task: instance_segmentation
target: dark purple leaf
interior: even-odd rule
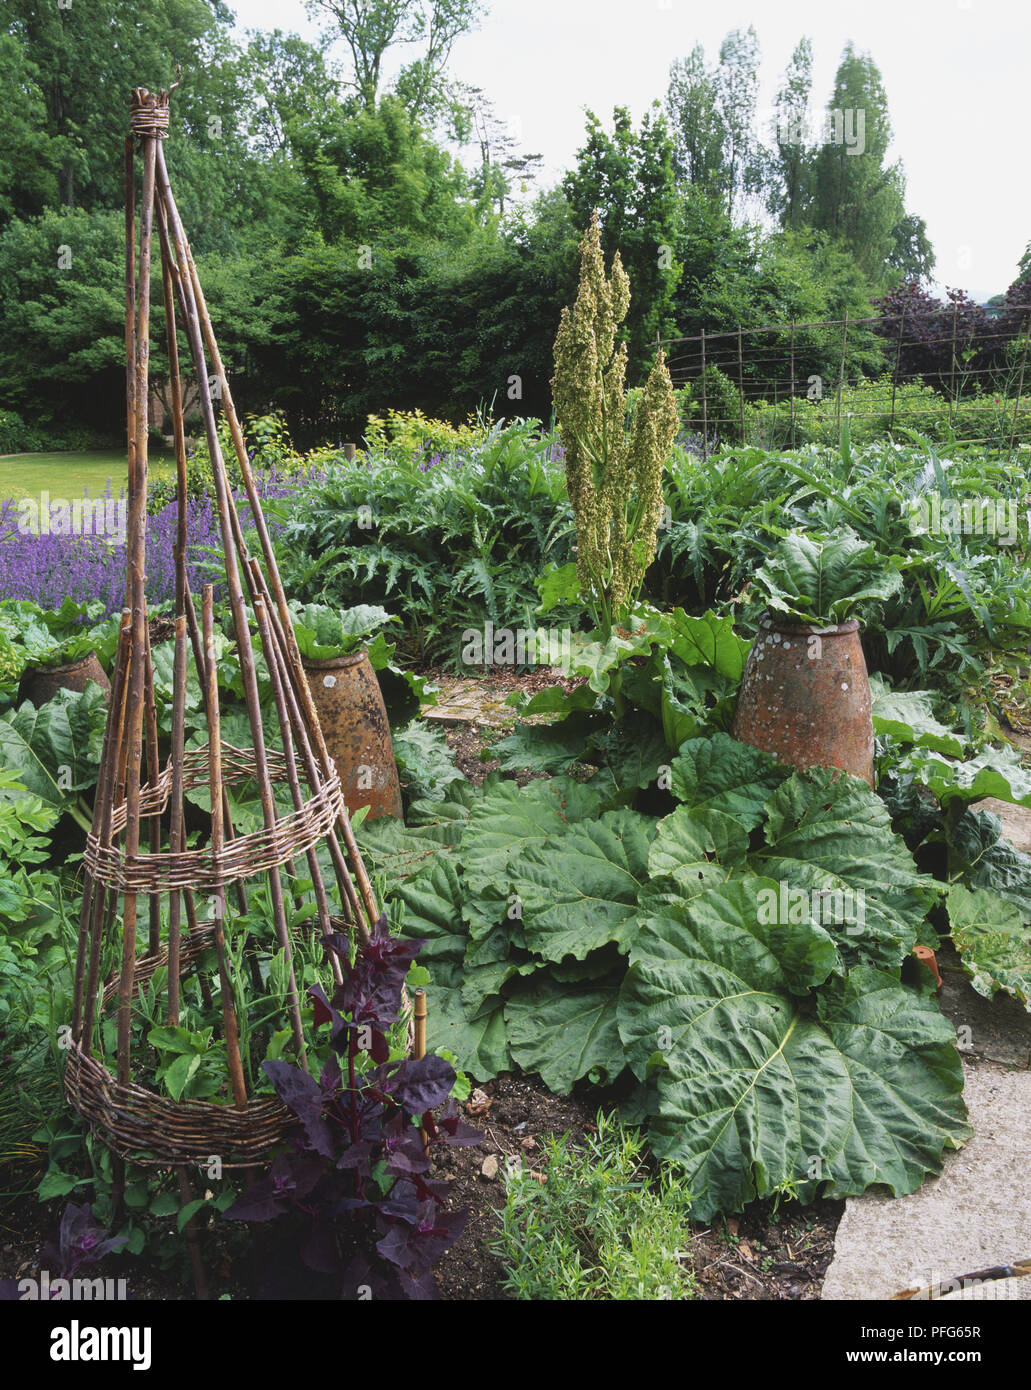
[[[422,1270],[415,1274],[400,1268],[397,1272],[397,1280],[403,1295],[407,1299],[413,1301],[438,1301],[440,1296],[439,1289],[431,1271],[427,1269]]]
[[[444,1059],[431,1054],[419,1059],[410,1059],[397,1063],[392,1075],[387,1081],[385,1087],[407,1114],[414,1117],[443,1104],[449,1096],[455,1080],[454,1068]]]
[[[413,1174],[425,1172],[431,1164],[420,1136],[416,1134],[411,1137],[387,1140],[384,1145],[386,1162],[389,1172],[396,1174]]]
[[[458,1146],[472,1146],[481,1142],[484,1136],[481,1132],[463,1122],[452,1096],[435,1120],[435,1127],[440,1130],[446,1142]],[[432,1117],[424,1119],[424,1123],[430,1123]]]
[[[305,1197],[314,1189],[326,1167],[317,1156],[305,1154],[300,1156],[280,1154],[273,1161],[269,1175],[246,1190],[224,1214],[229,1219],[256,1221],[270,1220],[286,1211],[297,1200]]]
[[[331,1275],[339,1273],[341,1268],[341,1261],[338,1242],[335,1233],[323,1223],[313,1225],[308,1237],[301,1250],[301,1258],[309,1268],[319,1273]]]
[[[325,1098],[322,1088],[310,1075],[291,1063],[283,1060],[269,1060],[262,1063],[262,1069],[270,1079],[277,1094],[294,1114],[302,1125],[310,1148],[327,1158],[335,1157],[332,1133],[323,1113]]]
[[[43,1254],[49,1265],[58,1271],[63,1278],[72,1278],[78,1269],[97,1262],[106,1254],[125,1245],[128,1237],[114,1237],[105,1239],[106,1227],[95,1220],[90,1203],[80,1207],[68,1202],[62,1215],[57,1245],[50,1243],[45,1246]]]
[[[413,1226],[418,1222],[421,1200],[414,1181],[407,1178],[399,1178],[395,1183],[388,1198],[380,1204],[380,1210],[384,1217],[401,1221]]]
[[[365,1141],[359,1141],[348,1146],[336,1164],[337,1169],[360,1169],[364,1172],[370,1172],[372,1165],[373,1144]]]

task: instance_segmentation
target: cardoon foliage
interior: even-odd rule
[[[661,479],[664,462],[677,431],[678,419],[672,386],[661,348],[636,408],[629,433],[626,426],[626,345],[615,341],[630,304],[629,280],[616,253],[610,277],[606,277],[600,240],[597,209],[580,245],[581,265],[578,294],[574,309],[563,308],[555,349],[554,401],[564,447],[568,493],[576,521],[578,577],[583,595],[595,606],[605,635],[637,596],[646,570],[655,553],[657,527],[662,507]]]

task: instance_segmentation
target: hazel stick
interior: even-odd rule
[[[148,609],[144,604],[144,618],[146,637],[145,652],[146,668],[144,709],[146,734],[147,771],[148,783],[156,788],[160,775],[157,718],[154,691],[153,663],[150,639]],[[148,953],[153,956],[160,950],[160,938],[161,904],[158,894],[150,894],[149,899],[149,928]],[[161,815],[157,813],[149,818],[150,851],[154,854],[160,853],[162,836]]]
[[[191,279],[195,302],[209,355],[219,381],[223,405],[269,576],[269,584],[278,609],[284,638],[287,666],[302,709],[314,736],[320,760],[327,776],[332,765],[301,662],[273,549],[258,496],[254,477],[243,436],[192,254],[187,244],[181,262]],[[379,913],[371,883],[365,870],[346,811],[339,821],[370,924],[378,919]]]
[[[130,459],[130,492],[128,554],[131,598],[132,626],[125,742],[126,756],[126,807],[125,856],[128,861],[139,855],[140,803],[146,636],[144,604],[146,504],[148,445],[148,378],[151,250],[156,163],[156,135],[141,136],[144,167],[140,218],[139,263],[134,363],[135,457]],[[130,891],[123,896],[123,945],[118,997],[117,1077],[120,1084],[128,1084],[131,1075],[130,1048],[136,953],[138,894]]]
[[[290,721],[282,685],[275,648],[264,599],[259,596],[255,601],[254,609],[270,675],[278,718],[284,731],[289,730]],[[325,888],[316,852],[313,847],[307,850],[307,859],[316,900],[321,931],[324,938],[333,934]],[[303,798],[297,772],[296,761],[289,733],[285,732],[284,739],[288,779],[295,810],[302,810]],[[342,970],[335,954],[331,952],[334,977],[336,984],[342,983]]]
[[[205,660],[205,681],[208,694],[209,746],[209,780],[211,804],[211,854],[216,880],[220,877],[220,868],[224,847],[222,812],[222,771],[218,687],[214,648],[213,595],[212,585],[205,585],[202,596],[202,613]],[[247,1096],[239,1045],[239,1034],[226,958],[224,930],[225,900],[224,885],[219,881],[215,893],[215,918],[214,931],[222,998],[223,1025],[234,1101],[238,1108],[246,1108]]]
[[[246,704],[253,739],[256,776],[261,800],[265,829],[273,829],[278,819],[268,766],[250,633],[241,584],[234,534],[235,511],[219,442],[192,282],[181,270],[188,262],[188,246],[168,180],[162,152],[158,150],[158,180],[168,231],[180,270],[177,281],[186,332],[191,349],[212,470],[224,552],[227,588],[239,656]],[[299,1006],[293,974],[292,955],[279,870],[273,867],[268,874],[276,932],[286,960],[290,962],[292,1005],[300,1027]]]
[[[79,1043],[85,1036],[85,1047],[90,1050],[95,999],[99,977],[100,928],[106,914],[108,890],[90,876],[84,887],[74,988],[73,1037]],[[118,743],[121,737],[129,642],[128,613],[122,613],[109,710],[105,729],[100,775],[95,799],[92,832],[102,847],[110,845],[113,809],[114,773]],[[86,923],[89,923],[89,942],[87,947]],[[86,974],[87,957],[89,962],[88,978]]]
[[[176,618],[173,684],[169,850],[172,855],[182,851],[184,836],[183,802],[184,776],[183,771],[185,696],[187,673],[187,643],[185,614],[179,613]],[[179,1021],[180,986],[181,898],[179,891],[172,891],[169,904],[168,976],[168,1018],[170,1026],[177,1026]]]
[[[343,906],[348,911],[362,941],[368,941],[369,933],[363,919],[363,908],[333,828],[328,832],[327,841],[333,861]],[[318,767],[307,734],[308,727],[297,704],[295,686],[289,681],[283,688],[293,724],[298,734],[298,742],[311,788],[316,791],[323,785],[323,777]],[[266,600],[266,609],[270,622],[270,634],[276,648],[277,658],[285,667],[286,662],[282,632],[277,613],[268,604],[267,590],[263,590]],[[257,583],[263,586],[263,579],[256,559],[251,559],[251,567]]]

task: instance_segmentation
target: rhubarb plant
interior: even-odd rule
[[[851,1196],[873,1185],[907,1193],[939,1169],[943,1152],[967,1136],[960,1061],[952,1026],[938,1008],[930,975],[917,967],[912,948],[926,940],[928,911],[940,900],[941,885],[919,869],[881,799],[863,781],[828,770],[796,772],[719,731],[685,740],[675,757],[654,767],[652,784],[634,789],[640,768],[630,761],[600,771],[584,782],[560,775],[518,786],[491,776],[479,793],[416,806],[393,861],[398,881],[391,906],[400,929],[425,940],[419,957],[432,976],[431,1043],[448,1048],[478,1080],[515,1068],[539,1074],[550,1089],[564,1094],[579,1082],[620,1083],[625,1120],[646,1124],[655,1154],[683,1167],[699,1220],[766,1196]],[[637,808],[648,798],[666,809],[658,816]]]

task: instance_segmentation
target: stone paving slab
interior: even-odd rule
[[[520,715],[514,706],[507,703],[510,693],[519,686],[508,686],[483,679],[442,676],[436,680],[438,703],[423,710],[423,719],[445,725],[458,725],[465,724],[510,730],[518,722],[541,724],[551,723],[555,716],[550,714]],[[556,680],[561,673],[555,671]],[[525,692],[532,694],[532,689]]]
[[[1002,823],[1002,835],[1011,841],[1015,848],[1025,853],[1031,853],[1031,809],[1016,805],[994,798],[987,798],[972,805],[972,810],[994,813]]]
[[[427,707],[423,712],[423,718],[428,721],[449,725],[468,723],[493,727],[512,725],[518,717],[515,708],[506,704],[507,692],[491,689],[484,681],[471,678],[439,680],[438,705]]]
[[[867,1196],[849,1200],[836,1236],[835,1257],[827,1273],[821,1295],[824,1300],[884,1300],[907,1288],[924,1287],[984,1268],[1031,1257],[1031,1071],[1008,1069],[988,1062],[967,1062],[965,1095],[975,1135],[960,1149],[947,1154],[941,1176],[926,1183],[916,1192],[902,1198]],[[1031,1301],[1031,1277],[988,1282],[980,1288],[950,1293],[945,1301],[978,1299]]]

